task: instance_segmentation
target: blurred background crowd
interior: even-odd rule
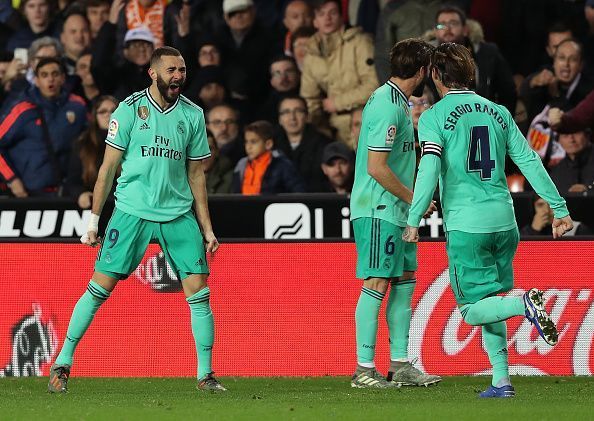
[[[82,209],[90,208],[94,184],[101,161],[110,114],[125,97],[150,85],[147,71],[152,50],[167,44],[182,51],[188,70],[183,94],[204,109],[212,157],[205,162],[209,194],[270,194],[292,192],[330,192],[349,194],[352,183],[356,146],[364,106],[371,92],[389,78],[389,50],[396,41],[419,36],[433,43],[454,42],[468,46],[477,64],[476,86],[471,87],[479,94],[506,106],[551,174],[561,193],[588,193],[594,181],[594,158],[591,145],[591,128],[594,123],[594,0],[295,0],[0,0],[0,194],[7,197],[50,196],[71,197]],[[422,96],[409,98],[415,128],[420,115],[439,98],[429,85]],[[530,187],[510,161],[506,171],[511,191],[530,191]]]

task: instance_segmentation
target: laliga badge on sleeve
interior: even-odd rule
[[[386,137],[386,146],[391,146],[393,145],[396,133],[396,127],[395,125],[391,125],[387,128]]]
[[[114,140],[118,130],[118,123],[116,119],[112,119],[109,124],[107,136],[107,138]]]

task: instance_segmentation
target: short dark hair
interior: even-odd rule
[[[57,64],[61,73],[61,74],[65,74],[66,72],[65,66],[63,62],[60,58],[54,57],[44,57],[39,60],[39,61],[36,67],[35,66],[34,74],[37,76],[41,68],[49,64]]]
[[[303,105],[307,114],[308,109],[306,100],[302,97],[298,95],[286,95],[281,98],[278,103],[278,110],[280,110],[281,104],[286,100],[295,100],[300,101]]]
[[[303,26],[303,27],[298,28],[295,32],[291,34],[291,48],[296,39],[301,38],[309,38],[315,34],[316,30],[312,27],[307,26]]]
[[[151,56],[150,62],[150,66],[152,67],[162,60],[160,59],[164,56],[168,56],[181,57],[182,55],[179,50],[175,48],[167,46],[163,46],[158,48],[154,50]]]
[[[68,19],[73,16],[78,16],[83,19],[86,23],[88,28],[90,25],[90,23],[87,16],[86,15],[83,11],[75,9],[69,11],[64,18],[64,19],[60,28],[60,32],[63,32],[65,24]]]
[[[413,77],[421,67],[428,67],[434,47],[428,43],[418,38],[410,38],[398,42],[393,46],[390,52],[391,76],[406,79]]]
[[[270,61],[269,68],[275,63],[285,61],[290,62],[296,67],[294,68],[298,68],[297,64],[294,58],[283,54],[284,55],[278,55],[276,56]]]
[[[469,50],[465,46],[455,43],[450,42],[444,43],[437,47],[433,53],[431,60],[431,69],[436,69],[439,78],[444,85],[449,88],[466,88],[473,86],[475,77],[475,63]]]
[[[109,0],[87,0],[85,6],[85,10],[89,8],[90,7],[98,7],[104,5],[110,7],[111,3]]]
[[[463,26],[464,25],[466,24],[466,13],[460,8],[454,5],[448,4],[441,6],[438,10],[435,16],[435,22],[437,22],[440,15],[444,13],[454,13],[458,14],[459,17]]]
[[[342,5],[340,0],[313,0],[309,2],[311,6],[313,11],[316,11],[322,8],[325,4],[330,3],[335,3],[338,7],[339,12],[342,14]]]
[[[265,120],[258,120],[247,125],[244,129],[244,133],[249,132],[255,133],[258,137],[265,141],[271,139],[272,140],[274,136],[274,129],[273,125],[269,122]]]
[[[570,25],[565,21],[557,21],[549,26],[547,30],[547,34],[555,33],[559,33],[570,32],[573,36],[574,32]]]

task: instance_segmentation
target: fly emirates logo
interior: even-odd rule
[[[159,135],[155,135],[154,140],[154,144],[151,146],[141,145],[141,153],[142,157],[157,157],[171,159],[177,161],[181,160],[183,157],[183,152],[174,149],[168,146],[172,143],[171,139]]]

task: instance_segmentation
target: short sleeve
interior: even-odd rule
[[[421,155],[432,154],[441,157],[442,151],[444,144],[440,128],[437,122],[433,109],[430,109],[421,114],[418,125],[418,136],[421,149]]]
[[[192,160],[201,160],[207,158],[211,155],[207,139],[204,115],[202,112],[197,112],[197,121],[194,125],[194,130],[186,151],[187,153],[187,159]]]
[[[390,103],[389,112],[387,106],[382,104],[377,99],[369,105],[372,105],[366,113],[369,117],[367,129],[368,131],[368,150],[380,152],[390,152],[393,148],[396,136],[397,127],[402,127],[403,118],[402,116],[403,112],[397,105]]]
[[[119,150],[124,151],[127,149],[130,141],[131,130],[134,123],[133,115],[134,116],[133,107],[128,106],[123,100],[118,106],[111,116],[105,141],[109,145]]]

